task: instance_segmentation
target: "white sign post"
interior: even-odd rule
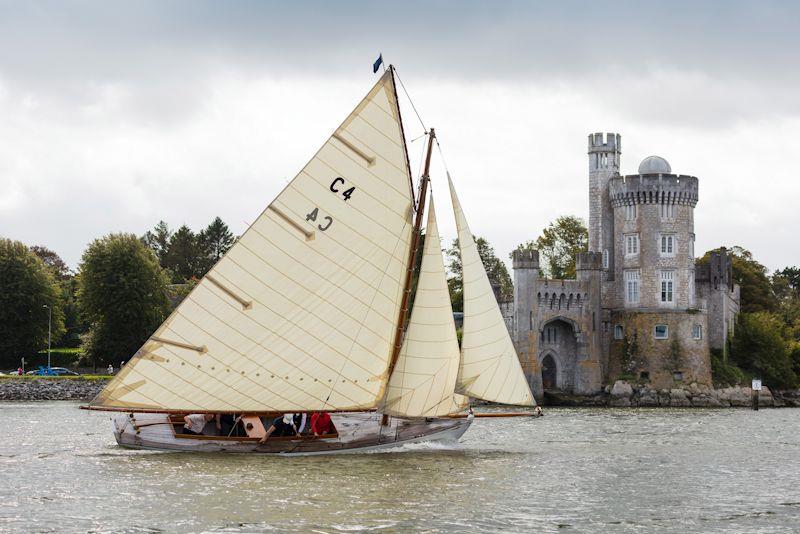
[[[762,388],[761,379],[759,378],[754,378],[751,385],[752,391],[752,409],[757,411],[759,408],[759,397],[760,393],[759,393]]]

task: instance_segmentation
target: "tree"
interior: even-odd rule
[[[65,262],[60,257],[57,253],[44,246],[33,246],[29,249],[40,258],[51,271],[56,279],[62,281],[68,279],[73,275]]]
[[[744,313],[740,315],[735,336],[733,340],[731,354],[737,365],[743,369],[760,375],[767,385],[776,388],[789,388],[797,386],[797,376],[793,368],[792,353],[793,348],[784,337],[785,324],[778,315],[764,311],[752,313]]]
[[[80,342],[80,336],[85,330],[85,325],[80,317],[76,299],[77,282],[73,273],[57,253],[44,246],[33,246],[30,250],[39,257],[52,272],[60,288],[64,319],[64,330],[62,335],[53,338],[54,345],[70,347],[77,347]]]
[[[778,302],[767,274],[767,268],[754,259],[751,252],[739,246],[735,246],[727,250],[732,260],[733,281],[740,285],[741,291],[740,296],[742,313],[769,312],[776,312],[778,308]],[[719,252],[720,249],[715,249],[706,253],[696,261],[696,265],[703,265],[708,264],[711,252]]]
[[[499,286],[501,297],[513,297],[513,283],[505,265],[495,254],[494,249],[484,237],[474,238],[478,252],[490,282],[494,286]],[[463,311],[462,264],[458,239],[454,239],[450,249],[447,249],[446,254],[449,260],[448,268],[452,275],[447,279],[454,311]]]
[[[163,321],[170,309],[170,304],[166,292],[167,278],[154,255],[134,234],[110,234],[91,243],[83,255],[79,270],[78,302],[82,313],[91,326],[83,346],[85,356],[96,365],[116,364],[130,357]]]
[[[172,283],[184,283],[193,277],[202,277],[202,271],[201,267],[202,259],[202,253],[198,237],[184,224],[172,235],[169,241],[168,250],[166,261],[166,266],[172,273]]]
[[[47,345],[48,333],[48,306],[52,312],[51,334],[53,339],[59,338],[64,328],[64,319],[60,288],[51,269],[33,252],[21,242],[0,238],[0,364],[7,367],[19,365],[20,358],[31,356]]]
[[[203,253],[204,257],[201,262],[200,276],[202,276],[219,261],[222,256],[228,251],[235,242],[235,238],[227,226],[220,217],[216,217],[198,236],[199,246]]]
[[[516,250],[536,249],[540,252],[542,263],[542,270],[546,277],[556,279],[573,279],[576,275],[576,257],[579,252],[584,252],[588,250],[588,231],[583,220],[577,217],[568,215],[559,217],[545,228],[535,242],[529,241],[518,246]]]
[[[166,268],[169,249],[170,238],[172,234],[166,222],[162,220],[152,230],[145,233],[141,238],[142,242],[152,250],[156,255],[161,266]]]

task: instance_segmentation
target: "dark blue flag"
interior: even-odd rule
[[[382,54],[381,52],[378,59],[374,62],[373,67],[373,73],[376,73],[381,65],[383,64]]]

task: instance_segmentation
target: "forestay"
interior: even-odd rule
[[[93,406],[198,411],[266,411],[351,410],[373,408],[384,394],[409,254],[413,207],[406,153],[391,70],[387,72],[301,172],[286,187],[94,401]]]
[[[448,176],[452,203],[455,214],[462,264],[464,322],[462,330],[461,361],[456,392],[494,402],[519,405],[533,405],[534,401],[504,320],[501,314],[472,234],[465,218],[452,182]]]
[[[398,359],[391,376],[383,412],[392,415],[413,417],[446,415],[459,410],[462,399],[454,400],[454,391],[458,372],[460,357],[451,303],[441,251],[433,199],[430,200],[425,236],[424,248],[412,311]]]

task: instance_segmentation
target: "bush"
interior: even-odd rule
[[[712,377],[715,387],[727,387],[741,385],[746,383],[745,373],[741,369],[735,365],[724,361],[721,351],[712,349],[711,354]]]
[[[746,371],[750,371],[761,377],[765,384],[774,388],[792,388],[797,386],[798,379],[792,364],[792,347],[784,336],[785,324],[778,315],[767,312],[757,312],[740,314],[738,327],[731,348],[731,355],[738,366]]]

